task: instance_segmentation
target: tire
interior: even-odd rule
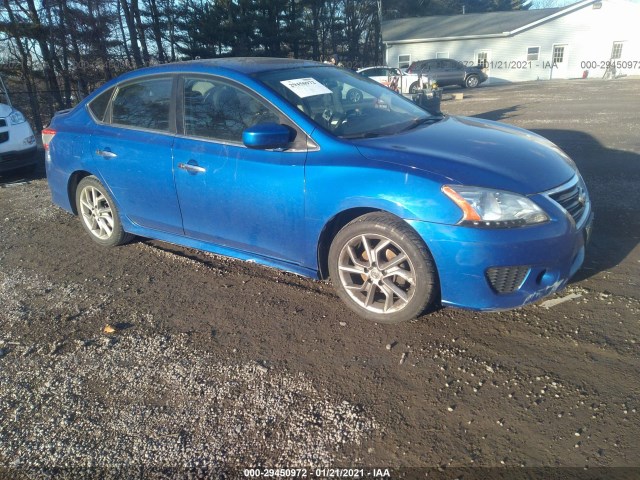
[[[363,98],[363,94],[359,89],[353,88],[349,90],[348,89],[346,96],[347,101],[351,103],[357,103],[361,102]]]
[[[413,82],[409,87],[409,92],[410,94],[414,94],[418,93],[419,89],[419,82],[415,81],[417,82]]]
[[[479,79],[477,75],[469,75],[465,80],[465,85],[463,85],[467,88],[475,88],[480,84]]]
[[[402,220],[385,212],[373,212],[355,219],[340,230],[333,240],[329,252],[329,271],[332,282],[338,294],[348,307],[364,318],[377,322],[391,324],[414,319],[436,300],[438,282],[433,259],[427,247],[417,233]]]
[[[112,247],[124,244],[130,241],[134,236],[124,231],[119,216],[115,203],[105,187],[93,176],[89,176],[82,179],[77,186],[75,198],[78,215],[84,228],[95,242],[106,247]]]

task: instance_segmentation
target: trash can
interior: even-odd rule
[[[442,88],[436,88],[434,89],[425,89],[414,95],[412,100],[419,106],[431,114],[438,115],[442,114],[440,108],[442,97]]]

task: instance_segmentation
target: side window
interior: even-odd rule
[[[119,88],[112,105],[112,123],[115,124],[164,131],[169,131],[169,123],[172,83],[172,78],[161,78],[127,84]]]
[[[91,112],[98,121],[103,122],[108,105],[113,93],[114,88],[110,88],[98,96],[89,103],[88,106]]]
[[[279,115],[259,99],[239,88],[221,81],[198,78],[185,78],[183,86],[183,101],[184,105],[183,126],[185,135],[232,142],[242,143],[242,132],[249,127],[259,123],[271,122],[280,123]]]

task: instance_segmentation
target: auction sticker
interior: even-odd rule
[[[314,78],[302,78],[300,79],[296,79],[281,81],[282,84],[298,96],[298,97],[303,98],[317,95],[330,94],[333,92]]]

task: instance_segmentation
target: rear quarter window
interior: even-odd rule
[[[91,112],[97,121],[104,122],[105,116],[109,102],[113,94],[114,88],[110,88],[98,96],[89,103],[88,107]]]

